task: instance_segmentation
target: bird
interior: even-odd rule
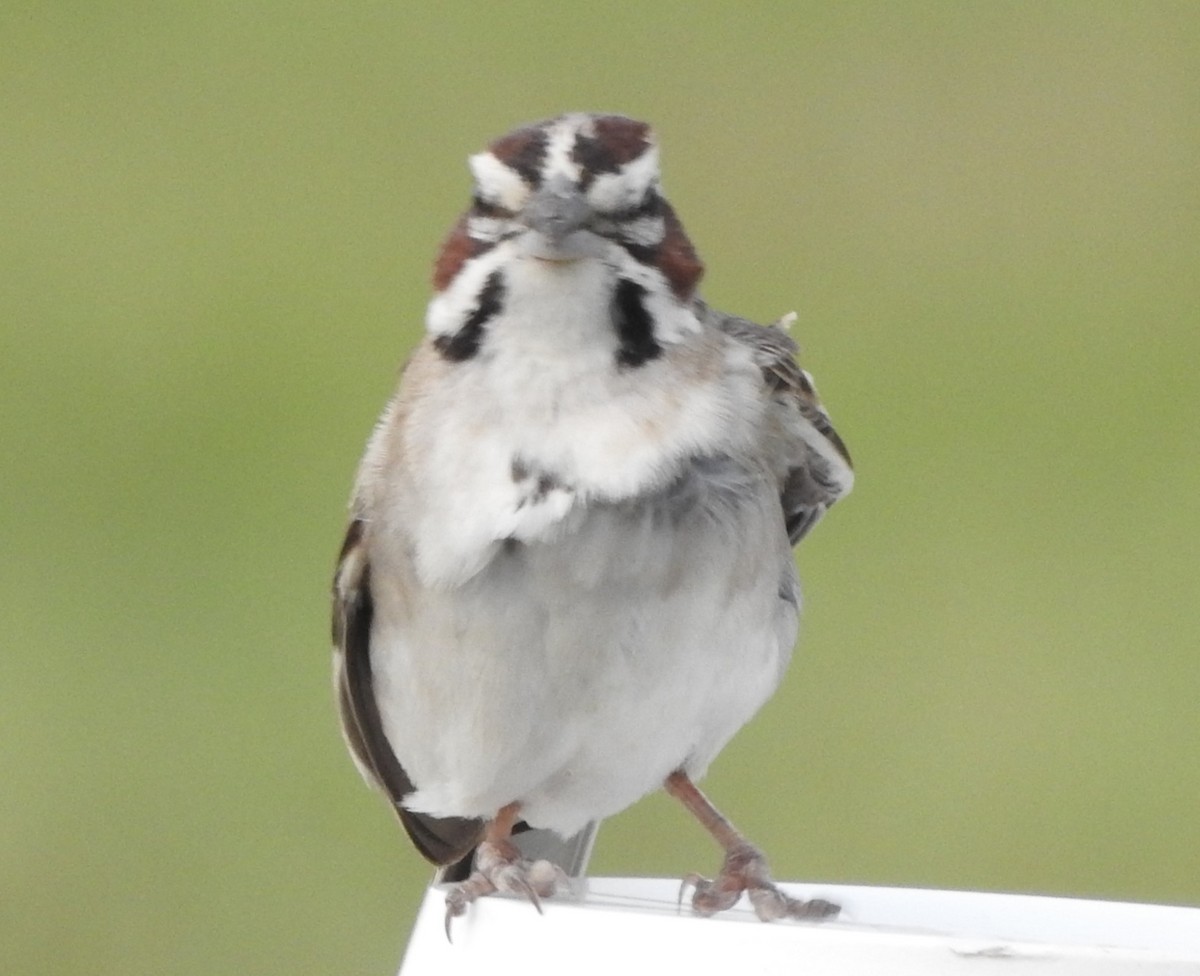
[[[358,469],[333,584],[334,687],[344,737],[362,776],[386,797],[418,852],[435,865],[468,865],[446,896],[446,928],[478,898],[499,891],[539,901],[564,889],[564,873],[549,861],[524,859],[512,838],[525,825],[567,836],[661,788],[680,801],[721,846],[724,860],[714,877],[686,874],[693,910],[705,916],[731,907],[745,893],[759,919],[822,918],[837,914],[836,904],[786,895],[772,880],[766,858],[695,785],[720,751],[778,689],[793,650],[801,600],[793,547],[854,484],[853,466],[786,329],[789,316],[769,327],[709,307],[697,293],[704,265],[662,189],[657,136],[649,124],[622,115],[573,112],[515,128],[470,157],[472,200],[447,235],[434,262],[425,333],[372,432]]]

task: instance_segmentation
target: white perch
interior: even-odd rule
[[[880,976],[1027,974],[1031,976],[1200,976],[1200,908],[1005,894],[790,883],[782,887],[800,897],[823,897],[843,905],[842,918],[831,922],[758,922],[744,900],[736,908],[712,918],[699,918],[678,907],[679,881],[667,879],[594,878],[578,881],[579,892],[545,901],[543,916],[526,900],[494,895],[472,904],[467,915],[454,921],[452,944],[445,935],[444,885],[432,884],[421,907],[400,976],[599,974],[606,976],[797,973],[812,976]]]

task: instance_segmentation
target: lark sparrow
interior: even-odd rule
[[[334,582],[335,681],[345,736],[362,774],[388,798],[420,853],[443,866],[475,851],[473,873],[447,895],[447,924],[476,897],[497,890],[549,896],[563,878],[550,864],[523,860],[510,838],[518,821],[568,835],[662,787],[681,800],[722,845],[726,860],[714,881],[692,875],[694,909],[705,914],[727,908],[746,890],[760,918],[827,915],[837,910],[826,902],[793,900],[773,885],[762,855],[700,794],[693,781],[777,688],[792,652],[800,599],[791,548],[853,483],[850,460],[785,332],[714,311],[694,294],[704,268],[660,187],[656,139],[647,124],[619,116],[571,114],[517,129],[471,158],[474,199],[450,232],[436,261],[427,330],[368,443],[353,492],[352,515]]]

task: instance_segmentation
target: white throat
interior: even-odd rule
[[[485,324],[476,355],[438,367],[441,379],[410,405],[422,443],[413,447],[431,460],[422,469],[428,520],[418,517],[418,562],[428,579],[447,580],[477,571],[506,538],[530,541],[562,531],[588,504],[620,501],[663,488],[691,458],[745,451],[759,420],[758,371],[747,353],[701,325],[690,306],[678,302],[652,268],[639,272],[647,285],[643,300],[661,352],[634,367],[624,367],[617,361],[621,340],[613,323],[617,282],[630,278],[630,269],[606,258],[557,263],[519,256],[505,243],[473,262],[430,306],[429,323],[435,336],[453,334],[477,307],[480,285],[497,269],[503,276],[502,306]],[[530,471],[531,484],[513,474],[520,469]],[[550,488],[530,490],[540,479]]]

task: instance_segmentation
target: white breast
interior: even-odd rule
[[[763,409],[760,375],[748,351],[713,331],[703,332],[690,308],[663,299],[664,355],[632,371],[614,369],[617,342],[610,319],[614,270],[599,262],[552,263],[514,260],[506,265],[507,295],[503,312],[488,323],[484,352],[470,361],[438,369],[435,378],[407,396],[401,446],[413,479],[408,529],[414,538],[419,572],[428,584],[455,584],[468,578],[490,560],[497,543],[510,536],[526,540],[549,537],[580,502],[617,500],[655,489],[673,477],[688,456],[754,451]],[[521,505],[523,494],[510,475],[516,457],[568,488],[541,506]],[[418,356],[437,357],[427,346]]]
[[[360,478],[360,497],[372,523],[373,596],[372,667],[386,735],[417,789],[407,805],[430,814],[489,817],[516,799],[529,823],[568,832],[633,803],[681,765],[696,776],[776,688],[795,638],[798,598],[775,477],[762,445],[762,377],[749,352],[665,296],[663,355],[634,369],[618,370],[610,307],[614,270],[597,261],[558,266],[529,260],[504,265],[508,288],[503,311],[488,322],[483,348],[468,362],[446,363],[427,344],[410,365],[405,385],[370,445]],[[530,492],[531,480],[545,474],[544,491]]]
[[[372,661],[385,730],[402,764],[418,788],[407,805],[432,814],[487,817],[517,799],[528,822],[570,834],[592,819],[614,813],[660,786],[666,775],[680,766],[696,776],[774,691],[790,654],[798,619],[794,573],[775,494],[760,473],[742,472],[731,487],[705,483],[640,504],[601,506],[584,513],[577,526],[551,543],[509,546],[463,588],[427,590],[415,601],[393,592],[377,592]]]

